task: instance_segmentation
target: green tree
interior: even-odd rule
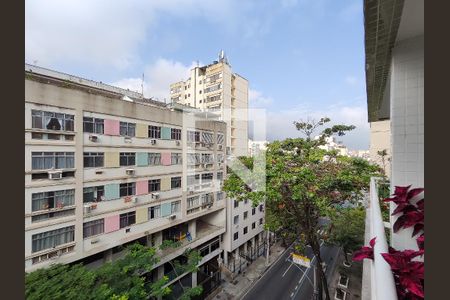
[[[325,274],[320,266],[322,262],[318,232],[318,217],[327,216],[336,204],[341,204],[346,200],[355,202],[361,199],[362,191],[368,188],[370,177],[378,168],[361,159],[338,156],[336,152],[328,152],[318,147],[325,143],[325,138],[335,134],[342,136],[346,131],[353,130],[355,126],[337,125],[327,128],[322,131],[319,139],[310,139],[315,130],[331,120],[327,118],[322,118],[317,122],[313,120],[294,122],[295,127],[307,136],[304,138],[289,138],[282,141],[275,141],[269,144],[266,151],[265,190],[256,190],[246,185],[244,181],[230,168],[229,176],[224,184],[224,189],[229,197],[239,200],[250,199],[256,204],[265,200],[266,204],[267,221],[272,222],[265,225],[272,231],[278,232],[287,240],[295,241],[295,247],[297,251],[303,252],[306,245],[310,245],[317,261],[316,267],[319,277],[319,289],[324,288],[326,299],[330,299]],[[238,158],[248,169],[253,169],[253,160],[249,158]],[[249,175],[254,182],[261,182],[261,172],[254,172]],[[320,300],[323,293],[319,293]]]
[[[125,254],[122,258],[104,264],[97,269],[90,270],[81,264],[69,265],[57,264],[48,268],[42,268],[25,275],[25,290],[26,298],[32,300],[43,300],[47,299],[56,300],[78,299],[121,300],[149,299],[149,297],[160,297],[170,294],[171,290],[167,285],[169,278],[165,276],[155,282],[147,282],[144,275],[151,271],[153,267],[159,260],[156,249],[152,247],[147,247],[136,243],[129,246],[125,249]],[[196,271],[201,258],[198,251],[189,250],[184,253],[188,258],[187,263],[181,267],[179,275]],[[182,297],[189,300],[192,296],[199,295],[202,291],[201,287],[194,288],[183,288],[184,292]]]
[[[365,209],[362,207],[355,207],[353,208],[339,208],[329,214],[331,220],[329,229],[327,243],[338,245],[343,249],[346,262],[348,262],[347,252],[353,251],[361,247],[364,243],[365,221]]]

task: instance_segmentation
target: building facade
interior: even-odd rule
[[[370,146],[369,151],[371,160],[381,166],[385,171],[386,176],[390,177],[390,155],[391,151],[390,138],[390,120],[380,120],[382,121],[370,122]],[[386,155],[383,160],[377,152],[386,150]]]
[[[157,247],[165,240],[182,240],[182,247],[157,250],[161,259],[152,272],[155,279],[167,275],[174,282],[173,271],[169,261],[182,259],[183,252],[188,248],[199,250],[203,258],[198,272],[182,279],[194,286],[208,278],[212,269],[218,270],[218,262],[223,250],[223,235],[226,229],[226,203],[221,187],[225,172],[225,141],[227,137],[227,126],[223,121],[206,120],[201,113],[187,113],[179,109],[167,108],[164,104],[139,102],[140,94],[62,73],[29,65],[25,65],[25,271],[30,271],[56,263],[82,262],[91,268],[124,255],[121,247],[134,242]]]
[[[254,156],[259,154],[263,151],[265,151],[267,147],[268,141],[256,141],[249,139],[248,143],[249,155],[253,157]]]
[[[248,126],[248,81],[237,73],[233,73],[232,69],[230,65],[222,52],[218,60],[208,65],[191,69],[189,78],[185,81],[181,81],[170,85],[170,92],[171,102],[176,102],[203,110],[217,111],[221,119],[227,123],[227,135],[226,144],[230,151],[229,153],[235,156],[247,156]]]

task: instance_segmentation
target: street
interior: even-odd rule
[[[313,288],[312,284],[314,275],[313,268],[315,261],[310,247],[307,247],[306,256],[311,259],[311,268],[307,269],[305,277],[305,267],[300,267],[290,262],[290,254],[293,250],[291,245],[282,255],[260,279],[242,298],[243,300],[262,299],[270,300],[274,299],[281,300],[287,299],[307,300],[311,299],[313,294]],[[334,268],[334,262],[340,248],[333,246],[321,246],[321,254],[323,261],[327,264],[326,273],[328,278]]]

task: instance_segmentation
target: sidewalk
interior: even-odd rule
[[[266,260],[266,256],[261,256],[254,261],[253,263],[249,265],[245,271],[238,275],[231,282],[229,279],[225,279],[222,283],[220,287],[221,291],[212,299],[217,300],[239,299],[248,290],[249,290],[253,283],[257,281],[263,274],[277,259],[283,252],[285,248],[281,246],[281,241],[273,245],[270,249],[269,262],[269,266],[265,266]]]

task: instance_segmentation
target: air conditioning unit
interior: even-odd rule
[[[85,205],[84,204],[83,209],[84,214],[89,214],[91,211],[91,205]]]
[[[176,215],[174,214],[171,215],[167,217],[169,218],[167,219],[172,220],[176,219]]]
[[[152,199],[159,199],[160,198],[160,194],[158,193],[152,193],[151,196]]]
[[[223,145],[218,145],[218,150],[222,150],[223,149]]]
[[[62,179],[62,171],[49,171],[48,174],[48,178],[52,180],[57,180]]]
[[[131,202],[133,203],[137,203],[138,198],[135,196],[133,197],[131,197]]]
[[[203,163],[203,168],[207,168],[208,166],[209,165],[205,163],[204,165]]]
[[[151,143],[152,145],[156,145],[156,141],[157,143],[156,139],[151,139]]]
[[[133,140],[129,137],[125,137],[124,140],[125,143],[131,143],[132,141]]]
[[[194,194],[194,192],[195,191],[191,190],[189,192],[190,195]]]
[[[126,169],[126,174],[129,175],[135,175],[135,169],[133,169],[129,168],[131,169]]]
[[[182,145],[181,144],[181,143],[178,139],[176,142],[177,147],[178,146]]]
[[[98,142],[98,136],[96,135],[90,135],[89,138],[90,141],[94,142]]]
[[[91,241],[91,245],[92,244],[98,243],[99,242],[99,238],[94,238],[92,239],[91,239],[90,243]]]

